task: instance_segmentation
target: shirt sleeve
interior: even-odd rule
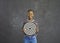
[[[36,26],[36,34],[38,34],[39,30],[39,26],[37,21],[35,22]]]
[[[22,31],[25,36],[27,34],[25,34],[23,29],[26,22],[23,22]]]

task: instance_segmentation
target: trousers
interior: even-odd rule
[[[25,36],[24,39],[24,43],[37,43],[37,39],[36,36]]]

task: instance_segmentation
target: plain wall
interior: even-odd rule
[[[35,13],[35,18],[38,22],[39,26],[39,31],[37,39],[38,39],[38,43],[60,43],[60,0],[0,0],[0,43],[23,43],[23,35],[21,31],[21,26],[22,28],[23,23],[27,16],[27,11],[30,7],[31,8],[35,11],[34,15]]]

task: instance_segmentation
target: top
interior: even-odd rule
[[[36,24],[37,30],[38,28],[38,24],[34,19],[31,21],[27,19],[28,20],[24,21],[22,29],[23,29],[23,28],[25,24],[25,23],[30,22],[32,22]],[[29,36],[27,35],[23,32],[25,36],[32,37],[33,36],[37,36],[37,33],[33,35]]]

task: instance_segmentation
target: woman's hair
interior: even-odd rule
[[[28,12],[33,11],[34,13],[34,10],[30,9],[28,9]]]

